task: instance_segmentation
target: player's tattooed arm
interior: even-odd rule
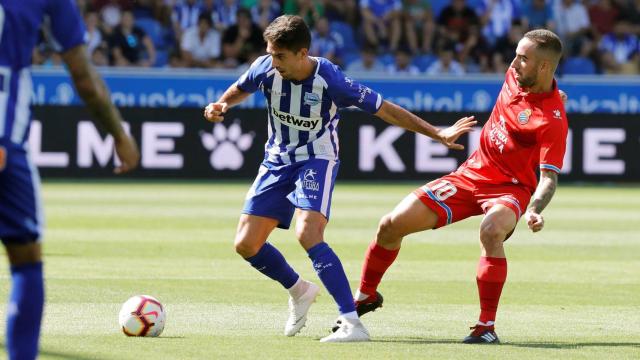
[[[215,122],[219,122],[224,119],[224,115],[230,107],[239,103],[240,103],[251,94],[242,90],[241,90],[234,82],[216,102],[208,104],[204,110],[204,116],[208,121]]]
[[[80,96],[88,107],[93,119],[100,123],[106,131],[114,137],[116,152],[121,161],[121,165],[115,169],[115,173],[123,173],[131,170],[137,167],[140,157],[139,151],[135,142],[125,131],[122,125],[122,118],[120,113],[111,101],[109,90],[100,76],[88,60],[86,46],[81,45],[72,48],[61,54],[63,60],[67,66],[75,86]]]
[[[544,219],[541,213],[550,202],[554,194],[557,187],[558,178],[558,174],[553,171],[541,170],[540,181],[533,196],[530,206],[525,215],[525,219],[530,229],[534,232],[542,230],[544,223]]]
[[[453,149],[460,150],[464,148],[462,145],[456,143],[459,136],[471,130],[473,126],[477,123],[472,116],[463,118],[450,127],[445,129],[440,129],[436,127],[419,117],[397,105],[385,100],[379,110],[374,114],[390,124],[401,127],[414,132],[422,134],[442,143],[446,146]]]

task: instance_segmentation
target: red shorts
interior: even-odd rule
[[[471,216],[480,215],[488,212],[493,205],[500,204],[512,209],[518,220],[526,210],[532,194],[524,186],[507,184],[496,185],[477,183],[462,175],[453,173],[430,182],[414,191],[414,193],[421,201],[438,215],[437,228],[462,220]]]

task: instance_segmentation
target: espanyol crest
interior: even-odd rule
[[[518,120],[521,125],[523,125],[527,123],[532,112],[530,109],[525,109],[518,114]]]

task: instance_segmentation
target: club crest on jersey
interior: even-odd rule
[[[529,117],[530,117],[532,113],[531,109],[525,109],[518,114],[518,119],[519,123],[523,125],[527,123],[529,121]]]
[[[320,103],[320,97],[318,94],[314,93],[305,92],[304,97],[304,104],[311,106],[318,105],[316,104]]]
[[[555,109],[557,110],[553,110],[553,114],[554,118],[559,119],[561,119],[561,113],[559,109]]]

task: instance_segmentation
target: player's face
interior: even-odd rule
[[[519,41],[516,51],[516,55],[510,66],[516,71],[516,79],[521,87],[529,88],[535,85],[538,80],[540,61],[535,51],[535,44],[527,38],[524,38]]]
[[[272,61],[272,65],[280,74],[283,78],[288,80],[295,79],[295,76],[298,74],[304,63],[304,59],[306,55],[305,49],[302,49],[296,53],[290,50],[278,47],[267,41],[267,53],[271,55]]]

